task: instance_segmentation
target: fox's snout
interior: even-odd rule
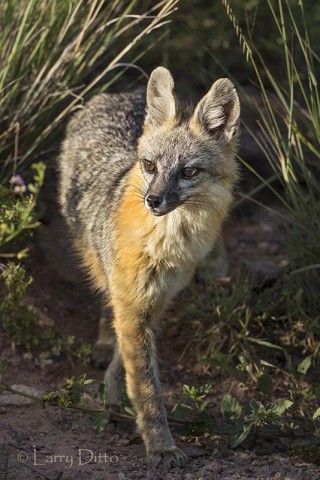
[[[163,199],[163,197],[159,195],[148,195],[146,198],[146,202],[149,207],[153,209],[155,209],[161,206]]]
[[[151,193],[146,195],[145,200],[145,205],[148,211],[149,210],[153,215],[157,216],[161,216],[164,215],[168,213],[175,208],[172,204],[170,208],[164,194],[151,194]]]

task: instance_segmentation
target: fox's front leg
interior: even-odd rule
[[[124,375],[124,371],[123,364],[117,341],[115,341],[113,357],[111,362],[108,367],[107,372],[106,370],[104,381],[107,387],[107,394],[106,398],[107,404],[121,406],[121,397],[125,386]]]
[[[94,345],[92,353],[92,357],[95,364],[98,368],[106,367],[111,361],[115,345],[115,336],[114,331],[111,325],[110,320],[112,313],[109,308],[102,304],[101,309],[101,313],[99,321],[99,325],[98,336],[97,340]]]
[[[134,311],[129,308],[115,310],[114,325],[126,375],[127,392],[137,414],[137,424],[145,444],[149,461],[152,465],[167,468],[182,465],[186,462],[186,455],[176,447],[168,425],[166,411],[162,402],[156,361],[154,336],[146,315],[141,312]]]

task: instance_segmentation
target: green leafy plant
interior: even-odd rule
[[[174,428],[180,433],[191,435],[200,435],[205,432],[211,431],[215,431],[213,421],[207,410],[208,404],[206,398],[210,391],[212,385],[206,384],[199,387],[183,385],[183,393],[186,399],[186,402],[176,404],[170,412],[170,418],[173,422],[178,421]]]
[[[32,352],[35,356],[40,353],[48,357],[56,357],[64,354],[73,365],[75,359],[81,362],[84,366],[88,365],[91,358],[91,345],[84,343],[80,344],[76,340],[74,336],[68,336],[65,340],[61,334],[54,326],[46,327],[41,327],[38,322],[37,317],[37,313],[33,307],[26,304],[25,300],[28,289],[32,282],[32,277],[28,275],[25,269],[22,265],[9,261],[6,266],[3,266],[0,275],[0,279],[3,279],[5,288],[4,297],[0,304],[0,310],[1,326],[7,333],[9,337],[16,345],[21,346]]]
[[[39,338],[36,334],[36,318],[32,310],[28,309],[23,302],[27,290],[32,281],[31,277],[27,275],[25,269],[19,265],[9,262],[7,266],[3,268],[0,276],[4,281],[7,291],[5,298],[0,304],[0,313],[3,328],[7,331],[10,338],[18,345],[23,345],[28,351],[39,343]]]
[[[274,172],[274,178],[282,185],[282,191],[278,191],[271,182],[260,177],[262,184],[269,188],[281,203],[286,212],[287,248],[289,259],[287,275],[280,278],[275,288],[283,292],[276,306],[285,308],[289,319],[301,315],[309,325],[314,325],[319,318],[318,311],[318,287],[320,276],[319,254],[320,236],[319,191],[320,125],[319,118],[320,100],[317,80],[320,67],[320,61],[311,42],[309,28],[306,18],[304,1],[294,2],[279,0],[276,3],[268,0],[269,11],[278,35],[281,40],[281,47],[277,52],[277,65],[283,65],[280,77],[278,71],[266,61],[256,46],[252,37],[245,35],[240,26],[229,2],[223,2],[248,60],[253,68],[257,82],[261,92],[262,102],[255,102],[254,107],[260,116],[258,122],[260,130],[258,134],[252,133]],[[253,170],[244,160],[243,162],[248,168]]]
[[[21,241],[26,235],[30,236],[33,230],[40,225],[36,208],[37,199],[44,180],[45,168],[44,164],[40,162],[32,165],[34,171],[33,181],[26,186],[21,176],[16,175],[11,180],[11,188],[0,186],[0,258],[7,259],[14,258],[21,259],[29,252],[27,247],[17,251],[13,251],[17,241]],[[28,350],[37,345],[39,339],[36,333],[36,317],[32,309],[28,308],[24,302],[27,290],[32,282],[31,276],[27,274],[23,266],[10,261],[0,265],[0,278],[4,285],[3,299],[0,304],[0,311],[3,328],[8,332],[9,336],[16,344],[25,346]]]
[[[273,426],[283,426],[285,422],[283,415],[293,404],[293,402],[289,400],[283,400],[276,403],[272,402],[264,404],[260,401],[252,399],[246,405],[244,409],[243,409],[238,401],[229,394],[225,395],[221,403],[221,412],[230,428],[230,445],[233,449],[243,442],[248,436],[252,430],[264,425]]]
[[[44,406],[52,405],[56,405],[65,408],[69,407],[72,405],[76,405],[80,404],[81,398],[81,394],[86,386],[92,384],[94,380],[87,378],[86,374],[82,374],[77,380],[73,375],[73,377],[66,379],[65,383],[57,390],[49,393],[44,396],[43,399]]]
[[[27,234],[31,234],[32,230],[39,226],[38,215],[36,211],[36,205],[39,193],[44,181],[45,169],[45,165],[41,162],[31,165],[34,171],[33,181],[26,186],[22,177],[18,175],[11,178],[11,188],[5,187],[0,185],[0,258],[12,258],[16,257],[20,259],[24,257],[28,250],[25,248],[17,253],[8,251],[13,242],[20,239]]]
[[[210,384],[205,384],[197,388],[193,386],[191,387],[187,385],[183,385],[183,391],[186,396],[192,401],[195,407],[200,413],[204,411],[207,407],[208,403],[205,399],[209,392],[210,392],[211,386]]]
[[[317,406],[318,396],[318,386],[308,387],[305,382],[305,377],[311,365],[311,359],[309,355],[288,372],[279,370],[267,362],[260,360],[259,364],[251,365],[250,362],[246,362],[240,357],[241,363],[234,366],[231,357],[220,352],[206,361],[221,368],[231,376],[245,386],[247,391],[251,398],[247,400],[241,405],[240,401],[229,394],[225,395],[221,403],[220,409],[229,431],[230,446],[234,448],[243,442],[251,432],[257,433],[259,428],[263,432],[263,427],[268,427],[268,433],[279,434],[279,429],[284,436],[312,439],[319,434],[317,426],[314,421],[320,416],[320,410]],[[287,398],[275,399],[274,390],[278,383],[277,378],[281,375],[289,386],[284,394]]]
[[[69,335],[64,342],[61,336],[56,337],[60,340],[58,345],[55,341],[54,347],[59,353],[66,354],[71,363],[74,364],[74,361],[77,360],[81,362],[83,366],[87,366],[90,362],[91,358],[92,349],[90,344],[86,343],[80,343],[76,340],[75,336]]]

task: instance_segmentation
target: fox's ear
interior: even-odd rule
[[[156,127],[163,125],[168,120],[175,117],[176,112],[176,108],[174,94],[173,95],[174,82],[169,70],[163,67],[158,67],[153,70],[149,79],[147,89],[147,115],[144,124]]]
[[[235,137],[238,131],[240,111],[240,102],[235,88],[232,82],[228,78],[223,78],[216,81],[212,86],[208,93],[201,99],[196,108],[191,121],[211,135],[217,138],[223,137],[228,141]]]

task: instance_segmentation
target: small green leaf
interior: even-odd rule
[[[315,420],[320,417],[320,407],[318,407],[314,413],[312,419]]]
[[[298,373],[300,373],[304,375],[306,374],[310,367],[312,362],[312,356],[308,356],[298,365],[297,369]]]
[[[217,366],[223,369],[231,376],[241,381],[242,377],[242,372],[240,371],[235,367],[229,363],[229,356],[224,354],[221,352],[217,352],[212,356],[210,357],[205,359],[205,363],[211,364],[212,365]]]
[[[34,185],[34,184],[29,183],[28,185],[28,189],[30,192],[35,194],[37,191],[37,189]]]
[[[207,407],[209,403],[208,401],[204,401],[200,404],[199,408],[199,412],[204,412]]]
[[[94,379],[86,378],[83,380],[83,384],[86,385],[88,385],[94,383],[95,381]]]
[[[73,404],[77,404],[80,403],[81,399],[81,386],[77,384],[74,384],[70,392],[70,398]]]
[[[94,418],[93,423],[93,427],[97,433],[101,433],[105,428],[109,422],[110,414],[110,412],[108,411],[97,414]]]
[[[250,432],[252,427],[252,423],[247,423],[249,424],[243,424],[242,427],[241,431],[236,433],[232,434],[230,440],[230,444],[231,448],[235,448],[236,447],[240,444],[246,439]]]
[[[173,408],[170,413],[173,416],[178,418],[185,419],[190,418],[190,417],[192,414],[193,409],[189,406],[184,404],[178,403]]]
[[[67,346],[70,347],[74,344],[75,340],[75,336],[69,335],[67,338]]]
[[[274,408],[273,412],[280,416],[288,409],[293,405],[293,402],[289,400],[283,400],[279,402],[278,402]]]
[[[126,407],[125,405],[125,411],[130,415],[134,417],[136,416],[136,414],[135,410],[131,407],[127,405]]]
[[[284,350],[283,349],[281,346],[277,345],[265,340],[257,338],[248,337],[247,340],[248,340],[253,343],[269,348],[280,350]]]
[[[240,404],[237,399],[236,399],[229,394],[226,394],[223,398],[220,406],[220,410],[222,414],[227,421],[232,421],[232,422],[236,420],[240,417],[242,412],[242,408]]]
[[[106,403],[107,386],[106,383],[103,382],[99,384],[98,391],[98,397],[100,401],[104,404]]]
[[[268,375],[264,374],[260,376],[258,380],[258,385],[261,392],[269,396],[272,394],[273,389],[273,385],[272,378]]]
[[[266,413],[266,409],[262,402],[259,401],[254,399],[251,399],[248,404],[247,407],[248,412],[245,418],[248,421],[255,423],[259,422],[260,419],[264,417]]]

